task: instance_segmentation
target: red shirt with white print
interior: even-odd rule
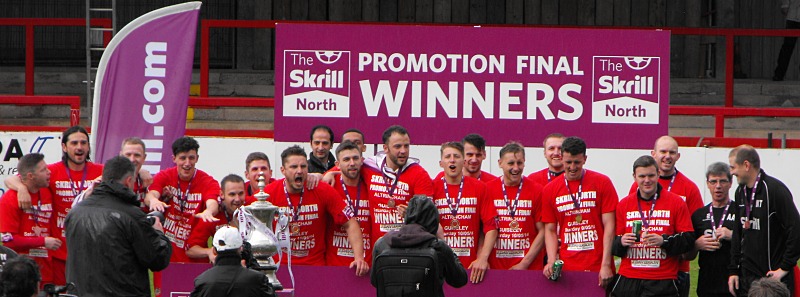
[[[700,191],[697,185],[681,172],[676,170],[674,175],[669,177],[659,177],[658,181],[661,186],[668,191],[677,195],[686,203],[690,214],[694,213],[698,209],[703,207],[704,205]],[[685,272],[689,272],[690,268],[690,261],[680,260],[679,265],[679,271]],[[638,188],[637,184],[634,181],[628,194],[632,194],[636,192]]]
[[[45,248],[45,237],[51,236],[50,229],[53,211],[52,198],[48,188],[42,188],[36,193],[31,193],[31,199],[32,209],[25,210],[19,209],[17,191],[8,189],[0,199],[0,237],[3,245],[22,255],[27,255],[36,261],[39,266],[43,285],[54,281],[51,263],[52,251]]]
[[[342,186],[341,175],[336,174],[333,186],[339,195],[340,199],[346,203],[352,209],[359,224],[362,234],[364,250],[364,260],[371,264],[372,252],[370,237],[371,226],[370,219],[370,211],[367,187],[366,183],[361,181],[358,186],[353,186],[345,185],[347,190],[346,193]],[[354,259],[352,247],[348,240],[348,235],[345,229],[339,224],[335,224],[329,221],[327,225],[326,240],[327,245],[326,258],[327,265],[332,266],[349,266]]]
[[[319,183],[314,189],[310,190],[305,187],[302,193],[293,194],[289,193],[289,198],[286,197],[287,192],[284,185],[284,178],[268,185],[265,191],[271,196],[267,200],[289,215],[289,228],[294,230],[297,225],[296,233],[291,231],[292,265],[316,265],[320,266],[326,264],[325,256],[326,246],[325,238],[327,222],[331,221],[339,225],[346,223],[353,215],[352,209],[347,206],[333,187],[325,183]],[[287,263],[287,257],[282,257],[282,263]],[[279,221],[276,217],[275,224]],[[275,256],[275,261],[279,257]]]
[[[610,179],[605,175],[589,170],[585,170],[581,179],[568,182],[570,188],[566,188],[566,178],[563,176],[544,187],[542,205],[542,222],[547,223],[555,223],[559,226],[558,237],[561,242],[559,254],[559,258],[565,262],[562,269],[576,271],[588,271],[599,272],[602,264],[604,227],[601,214],[614,213],[619,199],[616,191]],[[580,206],[576,209],[574,204],[577,199]]]
[[[195,221],[194,215],[205,210],[207,200],[216,200],[220,194],[220,185],[214,178],[201,170],[197,169],[190,181],[183,181],[179,179],[177,166],[160,171],[155,177],[149,190],[158,192],[162,201],[166,202],[168,206],[165,210],[165,220],[163,224],[164,233],[172,244],[173,250],[170,262],[207,262],[207,259],[191,259],[185,254],[189,247],[187,243]],[[170,196],[172,198],[164,198]]]
[[[398,173],[391,170],[385,164],[385,154],[379,154],[372,157],[366,158],[361,170],[362,179],[368,183],[369,201],[372,218],[370,241],[372,247],[378,239],[388,232],[399,230],[404,223],[396,208],[397,205],[407,205],[408,201],[415,195],[432,196],[434,192],[429,174],[415,159],[409,158],[407,163]],[[390,206],[393,202],[394,207]]]
[[[670,235],[685,232],[693,232],[693,228],[690,214],[686,205],[680,197],[670,192],[661,189],[656,199],[644,200],[639,198],[637,193],[631,194],[620,201],[617,207],[616,220],[616,232],[618,236],[632,232],[632,222],[641,220],[643,214],[649,226],[643,226],[641,230],[662,235]],[[659,247],[647,247],[641,242],[637,242],[628,248],[626,256],[622,258],[619,270],[619,274],[629,278],[653,280],[663,280],[676,279],[679,266],[679,256],[667,256],[666,251]]]
[[[497,212],[487,194],[486,187],[483,182],[471,177],[465,176],[463,180],[463,188],[461,183],[454,185],[447,184],[447,192],[445,192],[445,181],[441,178],[434,180],[434,192],[433,199],[440,215],[440,222],[444,230],[445,239],[447,243],[458,257],[465,268],[477,259],[480,235],[497,228]]]
[[[103,165],[87,161],[86,160],[84,170],[76,171],[69,169],[65,162],[58,162],[47,165],[51,175],[49,189],[53,196],[53,206],[54,218],[51,222],[51,236],[61,240],[63,244],[58,250],[52,252],[54,258],[66,261],[67,253],[67,249],[66,240],[64,232],[64,222],[76,196],[88,188],[93,180],[102,175]]]
[[[487,184],[487,194],[498,215],[498,237],[488,261],[492,269],[509,269],[520,262],[528,252],[539,231],[534,225],[541,220],[541,200],[542,188],[523,176],[520,185],[509,187],[505,186],[501,177]],[[543,269],[543,248],[529,266],[528,269]],[[505,187],[505,195],[503,190]]]

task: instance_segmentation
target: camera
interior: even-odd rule
[[[70,282],[63,286],[57,286],[53,284],[48,284],[44,285],[43,290],[45,292],[45,296],[75,296],[73,295],[69,295],[63,294],[69,291],[71,291],[75,289],[75,284]]]
[[[159,221],[163,223],[165,221],[165,217],[163,213],[164,212],[157,211],[153,211],[149,213],[148,213],[146,217],[147,221],[152,225],[154,225],[156,221],[156,216],[159,220]]]

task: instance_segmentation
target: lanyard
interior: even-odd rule
[[[637,203],[638,211],[640,215],[640,217],[645,231],[649,226],[649,222],[652,217],[653,212],[658,198],[658,190],[654,195],[649,213],[646,219],[645,219],[643,211],[639,200],[644,200],[642,199],[638,199],[637,197]],[[638,190],[637,188],[637,195],[640,195]]]
[[[186,190],[183,192],[181,190],[181,183],[180,176],[178,173],[177,184],[178,198],[179,202],[181,214],[182,212],[183,214],[185,205],[189,198],[190,193],[190,189],[194,178],[195,178],[197,172],[196,168],[194,172],[194,173],[190,179],[187,186]],[[176,171],[179,170],[176,166]]]
[[[292,203],[287,189],[286,181],[284,178],[283,185],[283,186],[287,202],[289,208],[292,213],[292,222],[296,222],[298,220],[301,206],[302,206],[304,190],[301,190],[300,197],[297,207],[294,207]]]
[[[70,188],[74,198],[76,196],[79,194],[84,190],[85,190],[87,174],[88,170],[88,165],[84,163],[84,166],[82,178],[81,183],[76,186],[74,181],[72,180],[71,171],[68,166],[66,162],[62,162],[68,176],[70,183]]]
[[[671,192],[671,188],[672,188],[674,183],[676,179],[677,173],[678,175],[678,171],[679,170],[675,169],[675,173],[672,175],[669,183],[666,190],[669,192]]]
[[[746,202],[745,200],[746,214],[747,220],[748,222],[751,218],[751,211],[754,209],[755,205],[755,196],[758,184],[759,184],[761,173],[759,173],[756,178],[754,186],[752,190],[748,196],[746,186],[746,184],[743,188],[743,192],[745,196]]]
[[[503,182],[503,177],[501,177],[501,183],[504,197],[504,201],[505,203],[510,216],[511,216],[512,220],[514,219],[518,204],[519,200],[520,194],[522,190],[524,179],[521,179],[520,182],[516,195],[513,202],[511,204],[509,201],[504,181]],[[463,185],[463,180],[462,183]]]
[[[453,217],[455,218],[458,212],[459,207],[462,196],[464,182],[464,178],[462,175],[461,181],[459,187],[458,197],[456,199],[455,203],[453,203],[449,196],[449,193],[447,187],[447,183],[444,177],[442,179],[447,203]],[[519,196],[519,192],[517,193],[517,200]],[[504,193],[505,195],[505,187],[503,187]]]
[[[715,233],[715,230],[723,225],[724,221],[729,209],[729,206],[732,204],[729,200],[722,214],[719,224],[716,224],[715,221],[713,213],[713,205],[709,205],[709,214],[712,227],[712,233],[716,234]]]
[[[391,169],[386,167],[386,160],[384,157],[384,159],[381,166],[381,171],[384,178],[384,182],[388,190],[389,199],[393,199],[393,194],[396,189],[402,170],[402,168],[398,169],[396,173],[394,173],[394,181],[393,183],[389,182],[390,177],[387,173],[387,171],[391,173]]]
[[[355,203],[352,200],[346,185],[343,178],[341,178],[340,177],[341,185],[346,196],[346,202],[350,205],[354,212],[354,216],[358,216],[359,203],[360,199],[361,190],[361,179],[359,179],[359,180],[356,187],[357,193]],[[287,196],[288,198],[288,193]],[[302,198],[302,193],[301,196]]]
[[[564,177],[565,185],[569,194],[569,195],[573,202],[574,208],[576,210],[580,208],[580,204],[582,196],[582,184],[583,178],[585,175],[585,170],[583,170],[582,173],[578,188],[576,194],[573,195],[570,189],[568,181],[566,175],[564,175]]]

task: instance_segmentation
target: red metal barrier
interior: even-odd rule
[[[13,95],[0,95],[0,105],[67,105],[70,107],[69,126],[80,125],[80,96],[35,96]],[[7,125],[0,125],[0,130],[5,131],[60,131],[64,130],[64,127],[43,126],[29,126]]]
[[[34,37],[35,27],[40,26],[86,26],[86,19],[76,18],[0,18],[0,26],[21,26],[25,27],[25,95],[30,96],[34,95],[34,50],[35,46],[34,41]],[[111,28],[111,19],[105,18],[96,18],[89,21],[92,26]],[[110,42],[110,32],[104,32],[104,44]]]
[[[190,97],[189,102],[189,106],[195,108],[241,107],[270,108],[274,108],[274,98],[255,98],[233,97]],[[249,129],[245,130],[219,129],[187,129],[185,134],[195,136],[214,136],[237,137],[264,138],[274,138],[274,130],[268,130]]]

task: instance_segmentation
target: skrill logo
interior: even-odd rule
[[[660,80],[660,57],[605,56],[593,56],[592,113],[592,122],[597,123],[655,124],[659,124]]]
[[[284,50],[283,115],[295,117],[350,117],[349,109],[350,87],[349,83],[350,51],[308,50]]]

